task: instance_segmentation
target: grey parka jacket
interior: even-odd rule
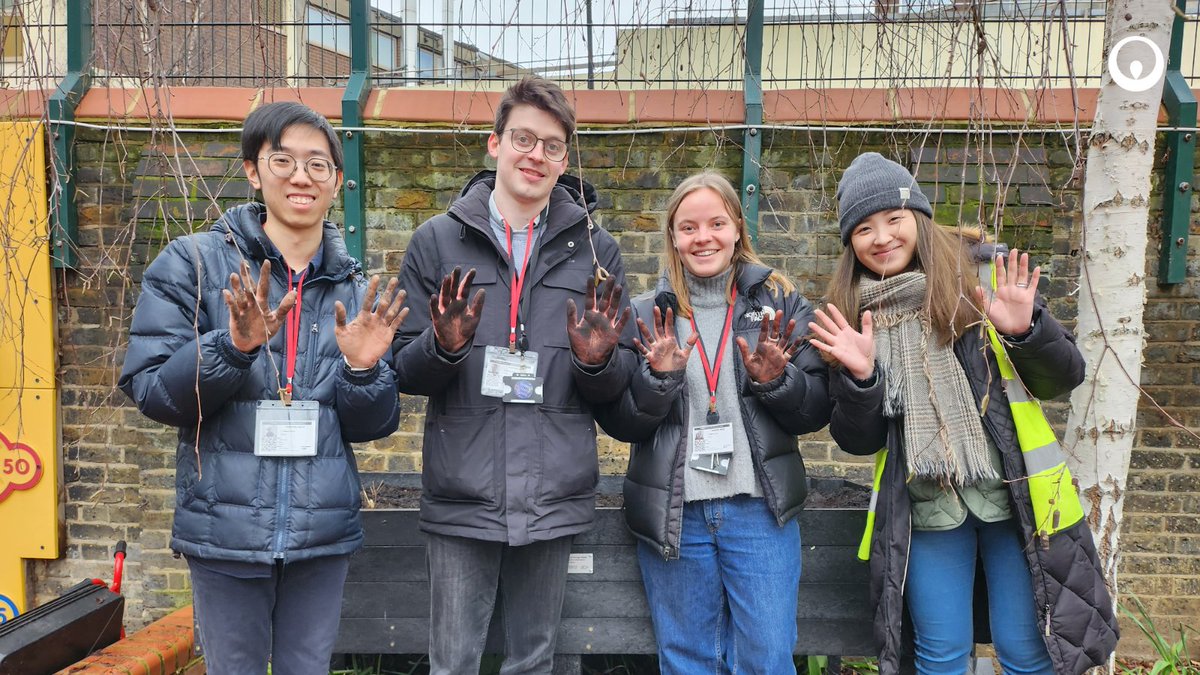
[[[604,368],[586,370],[572,355],[566,328],[566,303],[572,299],[582,313],[587,280],[594,273],[592,245],[599,262],[623,285],[624,272],[616,240],[597,226],[589,232],[588,211],[595,207],[595,191],[577,178],[563,175],[554,189],[527,269],[520,315],[529,339],[528,350],[538,354],[537,375],[544,378],[543,401],[538,404],[507,403],[480,393],[486,346],[508,345],[511,267],[505,246],[491,233],[488,202],[496,177],[487,170],[473,177],[446,213],[431,218],[416,230],[403,260],[400,279],[415,307],[428,301],[443,277],[457,267],[476,270],[474,288],[487,290],[483,314],[473,340],[459,354],[447,355],[436,344],[428,311],[414,311],[401,328],[394,347],[399,386],[402,392],[428,396],[422,446],[423,468],[420,528],[433,533],[522,545],[586,531],[592,524],[599,471],[592,406],[612,399],[627,386],[637,357],[632,352],[633,323]]]
[[[977,406],[990,397],[982,425],[1000,451],[1014,517],[1018,518],[1026,557],[1031,571],[1039,624],[1056,674],[1074,675],[1105,663],[1118,642],[1118,629],[1091,535],[1085,520],[1051,537],[1047,546],[1035,536],[1034,520],[1016,431],[998,368],[984,337],[972,329],[955,342],[954,351],[968,378]],[[886,446],[889,450],[878,498],[870,556],[872,602],[875,609],[874,633],[880,653],[880,673],[898,673],[903,645],[904,596],[911,527],[901,420],[883,416],[884,377],[878,372],[870,385],[863,389],[842,369],[833,370],[829,384],[834,406],[829,431],[842,450],[857,455],[869,455]],[[1071,333],[1055,320],[1039,298],[1035,306],[1033,326],[1027,335],[1008,338],[1010,359],[1029,392],[1038,399],[1050,399],[1075,389],[1084,379],[1084,362]],[[991,642],[985,593],[975,589],[975,642]],[[986,583],[982,575],[977,575],[977,587]]]
[[[275,307],[287,291],[287,265],[262,229],[265,206],[254,203],[231,208],[207,232],[174,239],[146,269],[130,330],[130,342],[118,385],[148,418],[179,429],[176,462],[176,506],[170,548],[187,556],[259,563],[288,562],[353,552],[362,546],[360,483],[351,444],[385,437],[398,427],[399,411],[393,371],[385,359],[366,372],[351,372],[345,365],[334,334],[334,302],[340,300],[351,317],[358,313],[366,284],[359,263],[349,256],[335,224],[324,223],[321,266],[304,281],[295,380],[296,399],[319,401],[317,457],[289,458],[256,457],[253,453],[257,404],[261,400],[278,400],[279,377],[284,371],[285,331],[280,330],[265,347],[246,355],[233,347],[228,330],[229,312],[221,294],[244,257],[255,272],[266,258],[272,262],[269,302]]]

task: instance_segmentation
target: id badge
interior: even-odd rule
[[[296,400],[289,406],[278,400],[259,400],[256,415],[254,454],[261,457],[308,457],[317,455],[318,422],[320,405],[318,401]]]
[[[485,356],[481,386],[481,395],[491,397],[502,398],[509,392],[509,388],[504,379],[515,376],[536,377],[538,356],[536,352],[510,352],[507,347],[487,346],[485,350]]]
[[[542,386],[544,382],[542,378],[530,375],[513,375],[504,378],[506,392],[501,399],[507,403],[520,403],[537,404],[543,402]]]
[[[724,475],[728,473],[733,452],[733,429],[731,423],[714,424],[692,427],[692,450],[688,464],[691,468],[710,473]]]

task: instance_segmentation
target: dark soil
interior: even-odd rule
[[[833,487],[818,482],[815,487],[811,488],[804,505],[805,509],[866,509],[870,502],[870,490],[862,486],[851,483],[843,483],[839,486]]]
[[[867,508],[870,498],[870,492],[865,487],[835,479],[814,478],[810,485],[810,489],[805,508],[810,509]],[[363,488],[363,509],[414,509],[419,508],[421,489],[412,487],[403,487],[379,481],[366,481]],[[623,505],[622,494],[597,494],[596,503],[597,507],[618,508]]]
[[[421,492],[419,488],[400,487],[381,482],[365,483],[363,487],[363,509],[418,509]]]

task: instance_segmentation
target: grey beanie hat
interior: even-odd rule
[[[845,171],[837,188],[837,192],[840,232],[843,245],[847,245],[852,232],[857,225],[876,212],[892,209],[905,208],[933,216],[931,205],[913,175],[901,165],[875,152],[867,152],[856,157]]]

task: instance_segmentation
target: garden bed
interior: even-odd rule
[[[352,558],[343,604],[341,625],[335,651],[344,654],[421,654],[427,650],[429,595],[423,537],[418,529],[417,514],[420,492],[419,474],[364,474],[364,523],[366,548]],[[798,634],[795,654],[858,655],[873,653],[867,567],[854,557],[864,526],[869,490],[842,479],[810,479],[810,497],[800,518],[803,564],[797,616]],[[557,651],[578,663],[581,654],[655,654],[655,644],[636,556],[635,541],[626,528],[620,506],[621,476],[606,476],[601,478],[595,526],[575,538]],[[489,651],[501,651],[500,613],[496,614],[489,637]]]

